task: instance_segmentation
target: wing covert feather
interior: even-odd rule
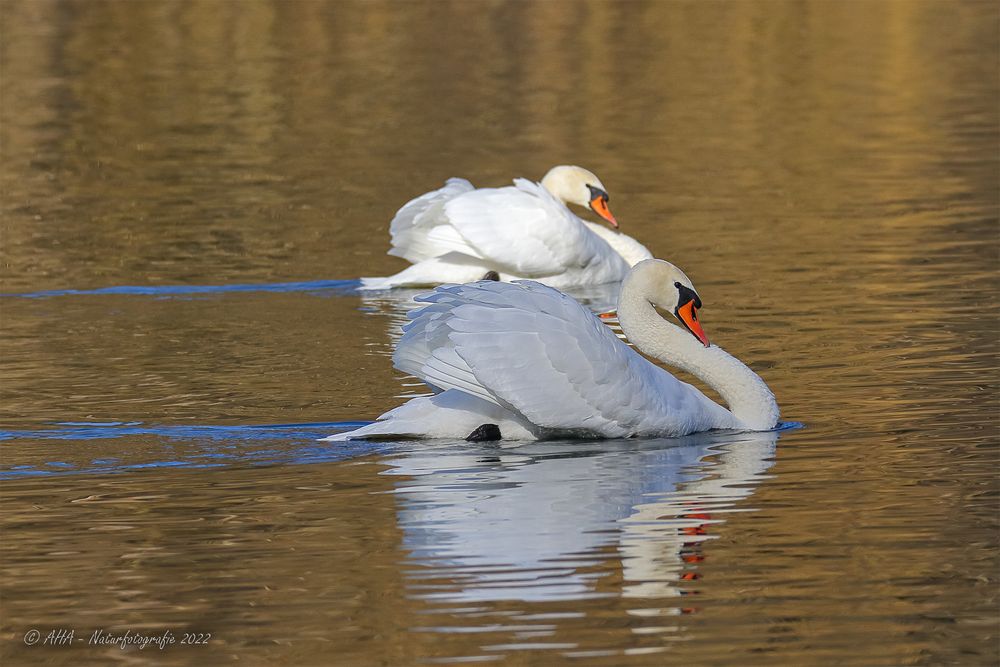
[[[538,277],[560,274],[570,268],[582,268],[593,262],[600,249],[597,238],[565,207],[540,186],[518,178],[516,187],[475,190],[447,202],[443,211],[457,232],[486,259],[508,273],[521,276]]]

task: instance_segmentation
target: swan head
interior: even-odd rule
[[[623,289],[639,289],[651,304],[670,312],[681,322],[686,329],[706,347],[710,347],[710,342],[702,328],[698,316],[698,311],[702,306],[702,302],[691,281],[680,269],[668,262],[657,259],[647,259],[635,265],[623,284]]]
[[[542,186],[558,199],[567,204],[573,204],[590,209],[610,224],[616,230],[619,226],[608,206],[609,196],[606,189],[597,176],[591,172],[578,166],[562,165],[551,168],[541,181]]]

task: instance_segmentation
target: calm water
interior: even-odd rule
[[[400,665],[484,661],[514,665],[811,665],[996,664],[998,660],[998,234],[1000,13],[992,2],[897,2],[583,3],[61,2],[10,0],[1,3],[0,440],[0,658],[4,664],[102,665],[115,663]],[[399,204],[457,174],[491,186],[570,161],[598,172],[625,231],[686,270],[700,289],[706,332],[765,376],[795,428],[772,434],[494,447],[442,442],[327,445],[314,439],[376,415],[422,389],[392,370],[388,355],[407,298],[362,298],[351,290],[358,276],[395,273],[403,262],[386,256],[388,223]],[[85,642],[96,631],[212,635],[206,645],[124,650]],[[75,629],[75,646],[24,645],[27,630]]]

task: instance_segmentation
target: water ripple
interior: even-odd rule
[[[313,281],[216,285],[114,286],[87,290],[69,289],[46,290],[33,292],[0,294],[0,298],[29,298],[33,299],[68,296],[92,296],[111,295],[156,296],[164,297],[239,292],[306,292],[344,294],[354,293],[360,284],[360,280],[317,280]]]
[[[0,466],[0,479],[76,474],[106,474],[153,468],[201,468],[244,465],[299,464],[337,461],[384,452],[390,446],[384,443],[353,441],[332,446],[318,443],[318,439],[335,431],[359,427],[367,422],[345,422],[222,426],[208,425],[160,425],[137,422],[61,422],[50,428],[27,430],[0,430],[0,441],[30,440],[31,457],[23,450],[19,464]],[[120,439],[133,444],[126,448],[115,446],[105,451],[103,443]],[[80,445],[67,448],[70,443]]]

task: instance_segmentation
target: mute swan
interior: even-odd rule
[[[388,254],[408,260],[414,265],[390,277],[362,278],[362,289],[382,289],[470,282],[492,269],[505,281],[528,277],[558,288],[568,288],[622,281],[630,266],[653,255],[634,239],[575,216],[566,204],[586,205],[616,228],[618,224],[608,207],[608,192],[595,174],[577,166],[556,166],[538,183],[516,178],[512,187],[475,189],[467,179],[451,178],[443,187],[412,200],[398,211],[390,226],[392,246]]]
[[[560,437],[678,436],[714,429],[769,430],[776,426],[780,411],[772,393],[762,379],[739,360],[709,342],[696,315],[702,303],[690,280],[671,263],[653,259],[638,263],[624,280],[617,306],[621,329],[637,348],[667,364],[688,371],[716,390],[729,406],[728,410],[643,357],[623,342],[591,312],[559,291],[529,280],[516,283],[488,282],[443,286],[416,300],[429,304],[411,313],[393,357],[395,367],[424,381],[437,395],[416,398],[380,417],[374,424],[330,436],[327,440],[396,436],[463,438],[475,431],[492,431],[504,439],[527,440]],[[660,317],[654,307],[668,309],[684,325],[683,329]]]

